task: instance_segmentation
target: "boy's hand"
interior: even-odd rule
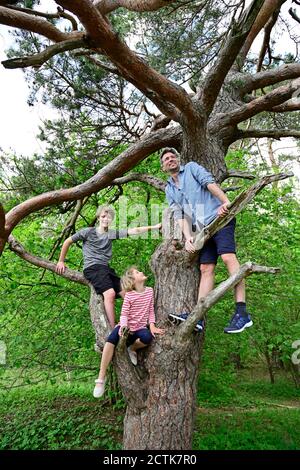
[[[65,263],[61,261],[59,261],[56,266],[56,270],[55,268],[56,273],[61,274],[63,274],[65,272],[66,268]]]
[[[165,331],[164,329],[157,328],[154,324],[150,324],[150,331],[153,337],[155,337],[155,334],[158,334],[163,335]]]
[[[162,227],[162,223],[160,223],[151,227],[153,228],[151,229],[161,229]]]

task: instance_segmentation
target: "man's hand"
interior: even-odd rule
[[[63,274],[65,272],[66,268],[65,263],[61,261],[59,261],[56,266],[56,270],[55,268],[56,273],[61,274]]]
[[[161,229],[162,227],[162,223],[160,223],[151,227],[153,228],[151,229]]]
[[[226,215],[229,212],[228,207],[230,203],[229,202],[225,202],[227,203],[224,203],[219,207],[217,212],[218,216],[222,217]]]
[[[157,328],[154,324],[150,324],[150,331],[153,337],[155,337],[155,334],[158,334],[163,335],[165,331],[164,329]]]
[[[193,244],[193,237],[189,237],[191,238],[187,238],[185,242],[185,247],[186,251],[191,252],[195,252],[195,248]]]

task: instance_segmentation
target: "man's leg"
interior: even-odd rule
[[[221,257],[230,275],[234,274],[235,273],[239,270],[240,266],[239,261],[238,261],[235,253],[228,253],[226,254],[222,254]],[[235,290],[235,298],[237,303],[241,302],[245,303],[245,281],[243,280],[238,284],[236,285]]]
[[[199,287],[198,299],[202,298],[207,296],[210,291],[214,288],[214,282],[215,274],[214,272],[215,268],[215,264],[211,263],[207,263],[207,264],[202,263],[200,266],[201,275]]]
[[[103,292],[105,310],[111,327],[114,328],[115,324],[115,299],[116,295],[114,290],[115,289],[111,288]]]

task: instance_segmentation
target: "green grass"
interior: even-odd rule
[[[295,450],[300,449],[300,409],[266,409],[268,408],[254,411],[236,410],[227,411],[221,410],[200,411],[197,418],[196,429],[194,433],[193,448],[200,450]]]
[[[237,450],[241,449],[260,450],[289,450],[300,449],[300,393],[286,375],[278,376],[274,385],[270,384],[267,377],[262,377],[258,373],[253,375],[248,371],[242,371],[237,375],[224,373],[219,376],[207,372],[201,373],[198,399],[199,405],[194,434],[193,446],[194,450]],[[72,384],[40,385],[15,388],[9,392],[0,392],[0,449],[25,450],[100,449],[113,450],[122,449],[122,440],[124,409],[121,401],[115,406],[110,406],[107,400],[95,400],[91,393],[93,384],[89,383],[73,382]]]
[[[56,387],[47,385],[48,387],[22,388],[0,396],[0,449],[25,450],[51,450],[74,449],[120,449],[122,444],[122,431],[123,413],[108,405],[103,401],[96,401],[91,395],[90,387],[83,385],[69,387],[65,386]]]

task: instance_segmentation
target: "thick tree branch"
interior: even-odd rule
[[[173,0],[98,0],[93,3],[101,13],[101,14],[106,15],[117,9],[122,7],[130,11],[142,12],[151,11],[156,11],[160,9],[173,3]]]
[[[271,112],[282,113],[295,111],[299,111],[300,109],[300,99],[294,98],[290,100],[289,100],[281,105],[276,106],[274,107],[270,110]]]
[[[56,263],[51,262],[45,259],[33,255],[26,251],[22,244],[15,239],[11,234],[8,239],[9,248],[21,258],[26,261],[35,266],[46,269],[55,273]],[[71,270],[67,269],[61,276],[71,281],[79,283],[84,285],[89,286],[89,284],[82,274],[76,271]]]
[[[225,295],[228,290],[233,288],[244,278],[254,273],[259,273],[257,274],[265,273],[276,274],[280,272],[280,268],[276,267],[269,267],[257,265],[249,261],[241,266],[238,272],[232,275],[225,281],[220,284],[214,289],[204,298],[199,299],[198,303],[191,313],[188,318],[178,329],[176,336],[183,338],[188,338],[192,333],[198,321],[203,318],[206,313],[214,305]]]
[[[5,238],[6,234],[5,233],[5,212],[3,207],[1,203],[0,204],[0,238]]]
[[[17,11],[48,19],[63,18],[68,19],[71,23],[74,31],[78,29],[78,25],[74,17],[64,12],[64,11],[61,7],[57,7],[57,13],[47,13],[28,8],[23,8],[15,6],[11,6],[7,5],[6,7],[14,10]]]
[[[144,182],[150,185],[156,189],[161,191],[165,191],[166,182],[161,180],[160,179],[149,174],[133,173],[130,174],[116,179],[112,181],[112,184],[116,185],[120,185],[125,184],[132,181],[137,181]]]
[[[241,91],[244,95],[254,90],[268,86],[287,80],[294,79],[300,77],[300,63],[294,63],[292,64],[286,64],[281,66],[277,68],[266,71],[257,73],[253,75],[248,75],[246,78],[242,77],[243,83],[241,87]]]
[[[181,133],[181,129],[179,127],[160,130],[146,136],[138,142],[133,145],[122,153],[111,162],[103,168],[95,175],[84,183],[72,188],[52,191],[32,198],[20,204],[11,210],[6,216],[6,232],[8,236],[16,225],[24,218],[31,213],[39,210],[47,206],[58,204],[64,201],[69,201],[81,199],[110,185],[115,178],[124,174],[149,155],[163,147],[169,145],[174,146],[178,145]]]
[[[209,72],[204,83],[202,93],[202,103],[207,114],[210,114],[217,99],[220,90],[229,71],[234,63],[239,52],[244,43],[245,39],[249,33],[264,2],[264,0],[254,0],[247,10],[246,10],[238,24],[233,24],[231,33],[224,46],[221,50],[220,55],[216,63]]]
[[[217,124],[215,125],[217,129],[221,129],[223,127],[235,125],[264,111],[270,111],[274,106],[279,105],[290,99],[293,95],[299,91],[300,87],[300,77],[287,85],[279,87],[266,94],[231,112],[222,114],[217,116]]]
[[[238,140],[248,138],[272,138],[280,140],[280,138],[287,137],[293,137],[297,138],[300,137],[300,131],[298,130],[294,130],[276,129],[272,130],[264,129],[266,130],[253,129],[249,129],[247,130],[239,130],[237,134],[236,135],[236,139],[234,140]]]
[[[286,0],[265,0],[257,18],[251,29],[251,30],[244,44],[240,54],[237,61],[240,68],[244,63],[248,53],[255,39],[259,33],[264,27],[269,20],[271,16],[275,11],[279,9]]]
[[[300,17],[299,17],[294,9],[290,8],[289,11],[290,16],[297,22],[300,23]]]
[[[197,235],[194,244],[195,250],[200,250],[203,246],[205,242],[209,239],[219,230],[229,223],[265,186],[273,182],[285,179],[294,175],[291,171],[290,173],[282,173],[271,175],[267,175],[262,178],[240,194],[236,198],[228,207],[229,211],[224,217],[217,217]]]
[[[1,62],[3,66],[8,69],[23,68],[31,66],[35,67],[39,67],[42,65],[52,57],[63,52],[64,52],[80,48],[81,47],[87,46],[86,39],[83,37],[76,39],[69,39],[55,44],[48,47],[41,52],[31,56],[22,57],[10,59]]]
[[[0,6],[0,23],[4,25],[26,30],[35,33],[39,34],[55,42],[59,42],[68,39],[72,39],[78,37],[78,34],[82,35],[82,33],[75,32],[71,33],[63,33],[49,22],[38,17],[33,17],[33,15],[16,11],[6,7]]]
[[[125,44],[121,41],[116,33],[111,28],[109,24],[103,17],[94,5],[87,0],[56,0],[58,4],[66,8],[78,17],[86,29],[90,40],[90,46],[93,48],[101,48],[101,50],[117,67],[122,74],[124,78],[131,82],[147,96],[166,114],[166,107],[163,108],[157,103],[162,102],[170,103],[185,115],[190,118],[195,117],[196,112],[192,101],[188,94],[183,88],[167,79],[152,68]],[[175,117],[173,112],[171,118]]]

